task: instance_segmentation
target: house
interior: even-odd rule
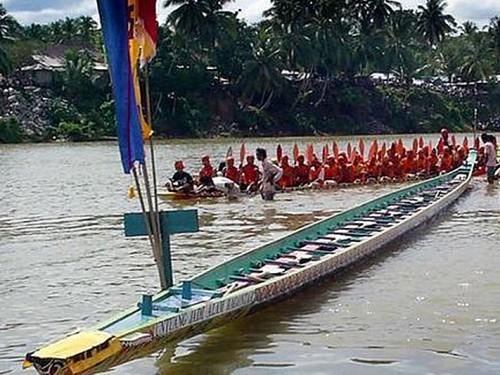
[[[102,60],[98,54],[82,46],[72,45],[55,45],[31,56],[32,63],[21,68],[21,72],[29,76],[34,82],[40,86],[45,87],[51,86],[55,80],[56,73],[64,71],[65,57],[68,52],[73,50],[90,52],[91,55],[94,62],[93,67],[94,72],[99,75],[106,75],[108,69],[106,64],[99,60]]]

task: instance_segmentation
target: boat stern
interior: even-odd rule
[[[87,331],[74,334],[38,350],[27,354],[23,363],[23,369],[34,367],[40,375],[61,375],[80,374],[117,355],[122,351],[122,345],[119,339],[108,333],[100,331]]]

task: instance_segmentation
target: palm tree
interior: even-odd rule
[[[397,1],[391,0],[368,0],[367,3],[368,8],[371,9],[371,13],[374,24],[376,28],[383,28],[394,12],[394,8],[401,8],[401,4]]]
[[[464,56],[462,58],[463,62],[460,71],[462,78],[469,82],[480,80],[487,80],[494,71],[490,51],[486,46],[486,42],[481,38],[475,38],[475,40],[470,42]]]
[[[171,12],[167,20],[173,27],[176,32],[194,41],[197,41],[211,48],[221,39],[233,31],[236,33],[237,26],[235,14],[227,11],[223,11],[223,7],[229,0],[165,0],[164,7],[173,6],[177,8]]]
[[[490,23],[488,27],[488,32],[490,36],[490,47],[495,55],[496,61],[496,68],[500,70],[500,17],[498,16],[491,19]]]
[[[463,34],[463,35],[470,36],[474,34],[478,31],[478,27],[477,26],[474,22],[469,21],[465,21],[460,28]]]
[[[387,71],[393,69],[398,76],[406,82],[409,83],[413,75],[416,71],[418,67],[416,59],[416,44],[413,36],[414,24],[414,16],[411,12],[398,11],[393,14],[390,27],[386,29],[384,48],[384,61]]]
[[[444,0],[427,0],[425,6],[420,5],[418,8],[419,14],[417,26],[417,30],[431,47],[435,47],[438,43],[442,41],[447,34],[453,32],[456,25],[456,23],[453,16],[444,13],[445,8],[447,5]]]
[[[6,10],[1,3],[0,6],[0,73],[7,74],[11,71],[12,67],[12,63],[8,53],[6,49],[6,45],[14,41],[17,33],[19,29],[19,25],[15,19],[11,15],[7,14]]]
[[[244,64],[242,73],[238,81],[243,93],[243,95],[247,102],[256,104],[259,110],[263,110],[269,107],[275,97],[280,95],[285,86],[285,82],[281,73],[282,69],[282,65],[279,57],[280,53],[279,49],[273,47],[269,42],[268,30],[260,30],[257,34],[256,44],[252,47],[252,57]]]

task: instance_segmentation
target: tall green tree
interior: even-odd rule
[[[12,67],[12,63],[6,48],[8,44],[12,43],[15,40],[17,32],[19,31],[19,25],[13,17],[7,13],[6,9],[0,3],[0,73],[7,74],[11,71]]]
[[[500,17],[498,16],[492,18],[488,27],[488,33],[490,37],[490,47],[495,55],[496,61],[495,66],[496,64],[497,74],[500,70]]]
[[[432,47],[434,47],[445,38],[446,35],[454,31],[456,23],[452,15],[445,14],[445,10],[447,3],[443,0],[427,0],[425,6],[419,5],[418,8],[419,15],[417,27],[418,32],[420,32],[426,42]]]

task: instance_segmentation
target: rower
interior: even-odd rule
[[[257,185],[260,175],[259,169],[255,164],[255,157],[252,155],[247,155],[246,160],[246,165],[241,168],[240,173],[240,186],[242,191],[251,192],[255,192],[258,186]]]
[[[281,161],[281,168],[283,172],[283,174],[281,178],[278,182],[279,185],[282,189],[290,187],[293,187],[295,182],[295,171],[293,167],[289,164],[289,158],[287,155],[283,155]]]
[[[297,156],[297,164],[295,167],[295,172],[296,186],[301,186],[305,185],[309,183],[309,168],[305,163],[305,159],[303,154]]]
[[[169,191],[174,191],[188,193],[193,191],[193,180],[192,176],[188,173],[184,171],[185,166],[182,160],[174,162],[174,166],[176,171],[170,180],[165,185]]]
[[[234,164],[235,164],[234,158],[230,156],[226,160],[226,165],[222,170],[223,176],[231,180],[236,183],[240,182],[239,181],[239,172],[238,168],[236,168]]]
[[[199,179],[200,185],[197,190],[198,192],[205,191],[211,191],[215,190],[215,186],[213,180],[214,175],[215,177],[215,170],[211,164],[210,159],[208,155],[204,155],[201,159],[202,163],[202,167],[199,173]]]

